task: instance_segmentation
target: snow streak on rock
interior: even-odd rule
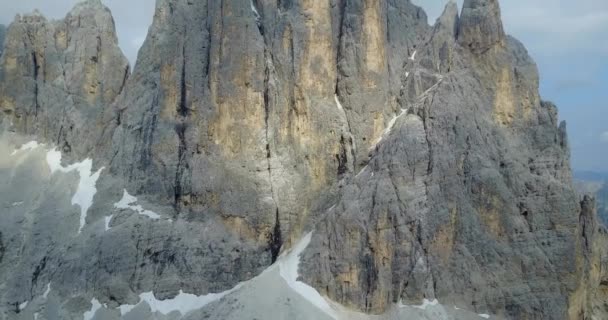
[[[58,171],[64,173],[68,173],[74,171],[78,172],[80,178],[77,190],[72,199],[72,204],[76,204],[80,206],[81,210],[80,221],[80,225],[78,231],[80,234],[85,224],[87,212],[92,204],[94,196],[97,192],[96,183],[100,175],[104,168],[100,168],[97,172],[92,173],[92,161],[90,158],[78,163],[73,164],[66,167],[61,166],[61,160],[62,156],[60,151],[53,149],[47,153],[47,162],[52,174]]]
[[[124,189],[122,199],[118,202],[114,204],[114,207],[120,209],[129,209],[134,211],[141,215],[147,216],[151,219],[156,220],[160,219],[162,217],[160,215],[154,212],[145,209],[140,205],[134,205],[138,201],[137,198],[131,195]],[[106,221],[106,226],[108,222],[110,221]],[[108,230],[107,226],[105,230]]]
[[[438,300],[436,299],[432,300],[424,299],[423,302],[423,304],[419,306],[414,306],[414,307],[422,310],[426,310],[428,306],[435,306],[439,304]]]
[[[18,149],[17,149],[11,153],[11,156],[13,156],[20,152],[32,150],[44,145],[43,144],[39,144],[35,141],[31,141],[23,145]]]
[[[104,229],[105,231],[109,231],[111,229],[110,227],[110,223],[113,216],[114,215],[109,215],[111,216],[106,216],[104,219],[104,227],[105,225]]]
[[[47,299],[49,294],[51,290],[51,284],[50,282],[47,286],[47,288],[45,292],[43,294],[43,298],[46,299]]]
[[[147,303],[149,305],[152,312],[158,312],[164,315],[167,315],[173,311],[177,311],[184,315],[192,311],[200,309],[210,303],[218,300],[236,290],[240,288],[242,284],[240,284],[230,290],[219,293],[212,293],[205,295],[198,296],[193,294],[185,293],[181,290],[178,295],[171,299],[161,300],[156,299],[153,292],[147,292],[140,294],[141,301],[135,305],[121,305],[119,308],[122,316],[127,315],[130,311],[143,302]]]

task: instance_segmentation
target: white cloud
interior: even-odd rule
[[[604,132],[600,135],[600,139],[603,143],[604,142],[608,143],[608,131]]]

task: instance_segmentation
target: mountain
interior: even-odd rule
[[[0,55],[2,54],[2,50],[4,42],[6,30],[6,27],[4,25],[0,24]]]
[[[608,173],[604,172],[586,171],[579,171],[575,170],[574,173],[574,177],[576,180],[587,181],[595,181],[599,182],[604,181],[608,181]]]
[[[118,46],[112,15],[100,0],[87,0],[77,5],[63,20],[49,21],[37,13],[17,18],[8,28],[0,65],[0,150],[10,156],[0,161],[0,313],[5,319],[240,319],[247,316],[266,319],[475,319],[491,317],[511,319],[562,319],[601,318],[606,316],[606,230],[597,223],[593,198],[577,196],[570,169],[570,156],[565,123],[558,124],[557,107],[539,96],[537,67],[522,44],[504,32],[498,0],[466,0],[460,12],[452,0],[432,27],[423,11],[408,0],[263,1],[237,0],[212,1],[160,0],[133,72]]]
[[[606,173],[589,171],[574,171],[575,183],[575,187],[580,195],[588,194],[595,197],[597,204],[597,213],[600,220],[604,225],[608,225],[608,174]]]

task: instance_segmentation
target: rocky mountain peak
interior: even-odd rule
[[[25,14],[21,16],[22,15],[17,15],[15,20],[24,23],[33,24],[46,23],[47,21],[46,17],[37,9],[36,9],[30,13]]]
[[[440,29],[444,30],[454,37],[455,40],[458,31],[459,19],[458,4],[454,1],[450,0],[446,5],[441,15],[435,23],[434,28],[436,29]]]
[[[80,3],[62,20],[48,20],[38,12],[18,18],[8,27],[0,71],[0,107],[11,119],[13,129],[30,134],[44,133],[45,139],[51,139],[69,153],[84,146],[73,141],[91,133],[93,120],[101,111],[109,106],[122,90],[129,75],[129,63],[119,48],[114,22],[110,11],[98,1],[92,0]]]
[[[505,35],[501,18],[500,6],[498,0],[465,0],[462,9],[458,31],[458,40],[461,45],[468,48],[475,53],[482,53],[488,50],[497,44],[504,43]]]
[[[442,45],[449,43],[449,48],[452,49],[453,45],[457,38],[459,23],[459,15],[458,6],[455,1],[449,1],[446,5],[441,15],[437,19],[433,27],[432,38],[434,45],[431,47],[437,48],[441,48]],[[448,47],[444,47],[443,50],[448,50]],[[441,60],[440,56],[438,60]]]

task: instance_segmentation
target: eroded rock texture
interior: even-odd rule
[[[308,1],[273,3],[262,1],[234,0],[218,2],[159,1],[151,32],[142,49],[137,66],[124,94],[118,99],[114,113],[106,120],[114,125],[105,132],[104,140],[114,142],[107,146],[113,172],[127,177],[130,184],[138,193],[159,194],[176,208],[176,214],[191,219],[217,217],[231,229],[269,248],[273,257],[284,242],[299,234],[318,198],[336,182],[367,164],[369,150],[379,140],[394,114],[399,112],[397,102],[401,86],[402,66],[415,49],[419,35],[428,29],[423,11],[406,1],[356,1],[352,2]]]
[[[521,44],[503,33],[497,3],[493,1],[467,1],[460,19],[456,17],[454,5],[450,4],[424,43],[419,46],[417,60],[404,68],[410,73],[400,103],[406,113],[398,118],[391,134],[375,148],[369,164],[342,189],[337,205],[329,209],[318,225],[313,244],[306,255],[305,279],[338,302],[370,312],[380,313],[399,301],[418,301],[423,298],[473,305],[476,310],[515,319],[529,318],[574,319],[585,313],[579,289],[585,268],[581,266],[587,254],[586,234],[597,227],[579,219],[580,205],[572,187],[568,148],[564,123],[558,126],[556,107],[538,97],[538,71]]]
[[[92,158],[94,171],[103,167],[94,204],[85,217],[84,232],[78,234],[78,210],[69,206],[69,192],[45,193],[48,188],[67,189],[75,183],[70,177],[56,178],[44,165],[44,154],[1,161],[0,174],[17,186],[27,180],[27,170],[13,168],[22,164],[36,169],[36,201],[27,201],[20,210],[17,188],[1,188],[12,197],[0,225],[0,307],[9,318],[20,314],[23,301],[38,302],[46,284],[53,283],[54,314],[68,317],[84,314],[92,297],[110,308],[137,303],[139,293],[153,291],[158,299],[175,297],[181,289],[197,295],[227,290],[261,272],[308,229],[314,230],[312,243],[305,252],[300,269],[301,279],[335,302],[369,313],[383,313],[400,302],[415,304],[427,299],[513,319],[576,319],[605,314],[605,231],[597,226],[592,198],[580,202],[573,189],[565,124],[557,124],[557,107],[539,97],[537,68],[521,43],[504,33],[497,0],[466,0],[461,14],[453,1],[433,26],[428,26],[425,13],[408,0],[296,0],[290,1],[236,0],[211,1],[158,0],[153,22],[132,74],[117,44],[112,17],[99,0],[88,0],[76,6],[62,21],[48,21],[37,13],[17,18],[8,29],[0,64],[0,128],[59,147],[70,160]],[[153,220],[115,206],[125,188],[161,215]],[[53,216],[62,218],[62,225],[53,227]]]
[[[0,106],[2,113],[12,121],[12,130],[22,133],[36,135],[45,140],[53,142],[69,155],[74,147],[80,156],[95,140],[94,129],[101,124],[97,120],[104,109],[108,107],[122,90],[129,74],[129,63],[118,47],[118,43],[111,14],[98,0],[90,0],[79,4],[62,20],[49,21],[37,12],[27,15],[17,17],[7,30],[0,71]]]

